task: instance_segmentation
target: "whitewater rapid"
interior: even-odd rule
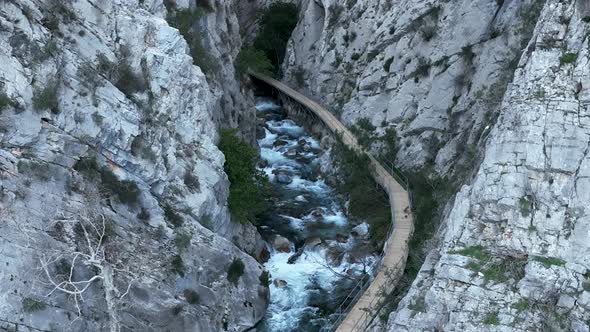
[[[263,164],[262,169],[272,183],[276,198],[271,217],[263,222],[260,229],[262,234],[271,245],[270,259],[264,264],[271,276],[270,294],[271,300],[266,318],[259,330],[277,332],[300,331],[320,331],[328,325],[338,304],[347,295],[347,291],[366,265],[376,259],[370,254],[360,259],[350,259],[349,252],[359,240],[350,234],[353,226],[346,217],[341,199],[319,174],[319,157],[323,152],[318,141],[306,132],[304,128],[287,117],[277,103],[267,98],[257,102],[259,118],[265,119],[258,138]],[[289,246],[280,250],[271,244],[278,237],[289,239]],[[292,265],[287,262],[302,246],[301,254]]]

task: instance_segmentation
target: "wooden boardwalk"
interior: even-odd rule
[[[381,305],[381,296],[394,289],[404,268],[408,254],[409,240],[414,230],[413,219],[411,213],[410,196],[404,188],[374,157],[367,153],[373,168],[373,174],[375,179],[388,194],[390,202],[393,228],[385,244],[382,261],[378,273],[352,308],[334,329],[339,332],[358,331],[364,331],[377,312]],[[320,105],[281,82],[264,75],[249,71],[251,76],[262,81],[275,88],[299,103],[312,112],[334,133],[340,136],[344,144],[357,151],[364,152],[353,134],[331,113]]]

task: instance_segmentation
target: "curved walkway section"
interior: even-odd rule
[[[394,289],[403,271],[408,254],[409,241],[414,229],[413,221],[411,213],[411,204],[410,197],[404,186],[375,159],[371,154],[367,153],[373,168],[373,174],[376,182],[380,184],[389,196],[392,218],[392,228],[385,244],[381,265],[377,274],[347,314],[340,320],[336,322],[335,330],[339,332],[358,331],[364,331],[383,305],[383,297]],[[335,134],[340,136],[344,144],[359,152],[366,152],[358,143],[355,136],[332,114],[319,104],[281,82],[264,75],[250,71],[249,74],[282,92],[311,111]]]

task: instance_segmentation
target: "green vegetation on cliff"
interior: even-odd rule
[[[286,46],[291,34],[297,23],[298,17],[298,10],[296,5],[285,2],[277,2],[272,4],[266,9],[259,14],[260,18],[259,22],[260,26],[259,32],[252,45],[244,47],[239,54],[236,63],[236,72],[240,75],[245,74],[248,68],[258,72],[273,76],[279,76],[274,74],[278,74],[286,51]]]
[[[339,168],[339,173],[341,180],[338,186],[338,191],[347,195],[349,199],[349,205],[348,209],[349,215],[353,218],[366,221],[369,225],[370,236],[374,245],[378,247],[383,244],[386,239],[388,230],[391,223],[391,215],[388,197],[386,193],[375,181],[372,175],[368,155],[362,155],[347,147],[340,141],[335,145],[334,153],[335,161]]]
[[[266,197],[268,196],[268,181],[264,173],[256,168],[257,155],[257,151],[239,138],[238,139],[236,130],[222,130],[219,145],[219,149],[224,153],[225,157],[224,169],[230,181],[230,192],[228,200],[229,207],[233,220],[241,222],[250,222],[255,223],[257,218],[267,209]]]
[[[295,4],[284,2],[277,2],[272,4],[265,10],[261,13],[260,24],[260,30],[254,42],[254,47],[259,50],[263,51],[276,69],[278,70],[284,58],[287,44],[293,30],[297,24],[298,20],[298,9]]]

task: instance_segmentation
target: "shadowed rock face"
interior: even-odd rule
[[[268,301],[268,289],[259,285],[262,267],[251,255],[260,254],[260,236],[253,226],[231,224],[226,202],[229,184],[223,170],[224,158],[215,145],[217,121],[222,121],[220,114],[228,114],[227,123],[242,125],[241,113],[251,101],[241,93],[237,81],[221,90],[222,83],[206,77],[193,62],[184,38],[165,21],[166,10],[161,1],[21,1],[0,3],[0,250],[2,254],[0,292],[0,326],[9,330],[81,330],[196,331],[243,330],[254,325],[264,315]],[[223,62],[221,77],[233,77],[233,57],[239,49],[228,48],[233,41],[241,42],[231,1],[216,1],[217,12],[202,17],[200,23],[209,25],[220,19],[226,23],[208,31],[213,42],[222,40],[212,52],[230,54]],[[71,265],[72,281],[77,282],[97,276],[80,298],[54,290],[42,264],[56,285],[69,278]],[[237,282],[229,282],[227,270],[235,258],[245,265]],[[100,243],[92,225],[101,230],[104,216],[108,235]],[[81,167],[80,160],[96,160],[96,166]],[[232,95],[235,102],[221,111],[225,99]],[[93,260],[85,256],[94,250]],[[87,234],[80,225],[88,227]]]
[[[448,207],[435,245],[408,293],[380,328],[395,331],[447,330],[476,331],[501,329],[506,331],[561,330],[588,331],[588,293],[589,246],[586,240],[590,223],[586,217],[588,145],[587,113],[589,103],[588,6],[587,2],[534,1],[464,1],[442,2],[406,1],[360,1],[345,3],[325,1],[303,1],[301,19],[291,39],[285,65],[287,82],[296,87],[299,75],[304,77],[302,90],[340,111],[342,119],[350,123],[367,116],[377,128],[394,127],[401,138],[396,162],[407,169],[433,161],[437,173],[461,178],[473,166],[473,178],[462,187]],[[479,156],[482,165],[467,162]]]

